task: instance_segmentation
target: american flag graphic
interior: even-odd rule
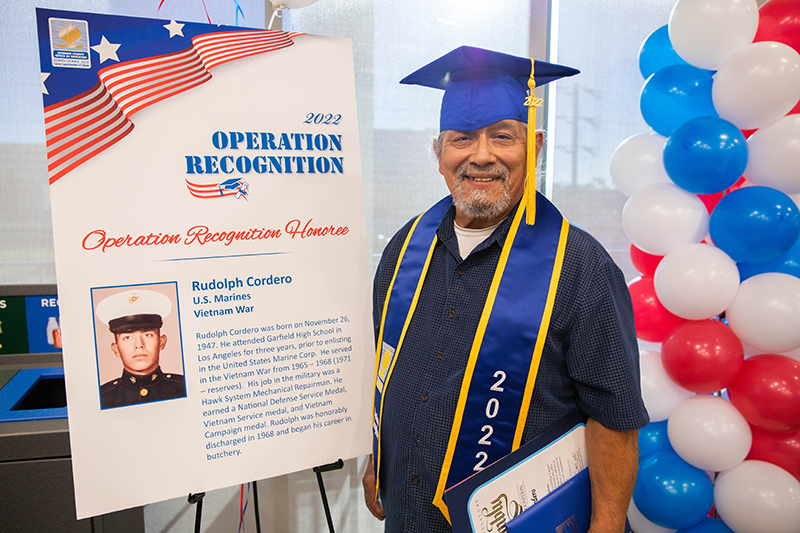
[[[77,167],[121,140],[133,130],[132,115],[149,106],[209,81],[212,77],[210,69],[227,62],[292,46],[294,37],[302,33],[267,30],[252,30],[232,27],[149,19],[137,19],[37,9],[43,72],[44,112],[49,180],[50,185]],[[63,67],[55,68],[48,60],[51,47],[48,23],[49,18],[62,19],[80,19],[88,22],[92,67],[88,69]],[[206,198],[230,195],[246,197],[247,185],[244,181],[233,189],[228,182],[211,185],[191,184],[187,181],[190,192],[197,197]],[[124,20],[125,27],[115,25],[116,20]]]
[[[188,188],[192,196],[205,199],[212,198],[217,198],[227,196],[233,196],[238,199],[241,198],[247,199],[248,190],[249,184],[244,180],[237,178],[233,178],[217,184],[198,184],[185,180]]]

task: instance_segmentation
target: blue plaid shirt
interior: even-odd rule
[[[452,529],[439,510],[432,505],[468,357],[490,284],[513,218],[509,217],[465,259],[461,259],[454,227],[455,208],[451,207],[437,229],[438,240],[414,317],[411,322],[385,394],[381,432],[380,498],[386,514],[385,532],[448,533]],[[635,430],[647,424],[648,417],[641,398],[637,347],[630,296],[622,274],[602,246],[583,230],[570,225],[554,309],[523,435],[523,443],[538,435],[577,407],[606,427],[618,430]],[[395,235],[384,251],[374,279],[373,312],[377,335],[384,302],[400,250],[410,227],[410,222]]]

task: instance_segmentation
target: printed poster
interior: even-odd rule
[[[287,32],[37,9],[46,137],[70,433],[78,519],[292,472],[369,453],[373,348],[352,53],[350,40]]]

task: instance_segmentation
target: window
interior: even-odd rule
[[[609,167],[612,155],[619,144],[629,136],[650,130],[639,112],[639,93],[644,82],[638,67],[638,52],[641,44],[651,32],[668,23],[675,0],[651,0],[647,2],[631,0],[554,0],[554,33],[558,40],[551,45],[557,50],[557,62],[580,69],[581,74],[562,83],[556,83],[550,94],[549,109],[554,116],[549,122],[548,151],[549,197],[570,221],[586,230],[601,242],[624,272],[628,281],[638,275],[629,259],[629,241],[622,230],[621,213],[627,197],[617,190],[611,178]]]
[[[438,135],[439,113],[442,91],[416,86],[400,85],[399,80],[429,62],[462,45],[488,48],[516,55],[528,55],[531,2],[524,0],[507,0],[489,5],[479,0],[376,2],[370,0],[332,1],[323,0],[306,8],[285,11],[283,29],[325,35],[351,38],[353,42],[368,242],[373,270],[386,243],[405,222],[448,194],[431,148],[433,139]]]

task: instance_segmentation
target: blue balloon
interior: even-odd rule
[[[714,117],[718,116],[713,104],[711,90],[713,81],[709,72],[689,65],[671,65],[657,71],[646,80],[640,95],[640,108],[643,118],[652,129],[663,136],[670,137],[676,128],[690,119],[709,116]]]
[[[668,25],[664,25],[651,33],[642,44],[639,51],[639,69],[645,79],[659,70],[667,66],[679,64],[684,65],[689,65],[675,51],[669,38],[668,29]]]
[[[639,470],[633,494],[634,503],[645,518],[656,524],[669,529],[687,528],[695,525],[708,515],[713,503],[713,487],[711,481],[705,472],[685,462],[675,452],[660,452],[651,456],[640,464]]]
[[[748,145],[743,133],[733,124],[721,118],[709,117],[702,117],[689,120],[677,128],[666,142],[663,155],[664,166],[671,180],[682,189],[697,194],[711,194],[723,191],[736,183],[746,168],[748,157]]]
[[[687,528],[678,530],[677,533],[734,533],[723,521],[718,518],[712,517],[707,517],[703,520],[694,526]]]
[[[787,252],[775,259],[761,263],[737,263],[741,282],[753,276],[764,273],[775,272],[788,274],[800,278],[800,238],[788,252]]]
[[[714,244],[729,255],[735,262],[750,263],[762,263],[773,260],[786,253],[795,245],[800,235],[800,213],[797,206],[788,195],[775,189],[759,186],[740,188],[723,197],[713,210],[709,220],[709,231]]]
[[[674,451],[669,441],[667,430],[667,420],[649,423],[643,428],[639,430],[638,438],[640,463],[651,455],[659,452],[670,451]]]

